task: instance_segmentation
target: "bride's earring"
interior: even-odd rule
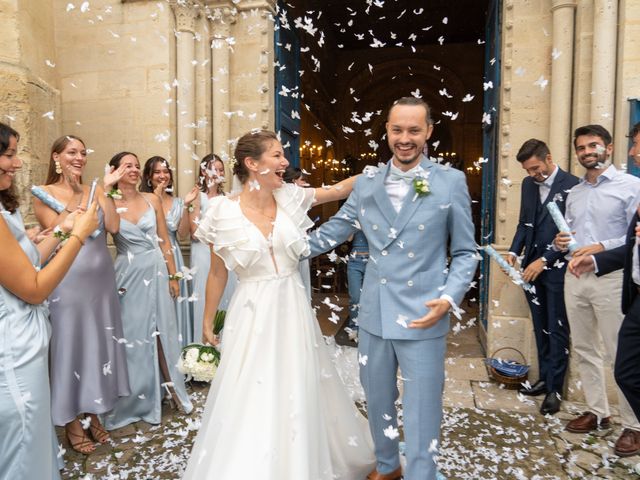
[[[151,188],[152,186],[150,179],[148,179],[146,183],[147,183],[147,186]]]
[[[62,168],[59,161],[54,159],[55,169],[56,174],[60,175],[62,172]]]

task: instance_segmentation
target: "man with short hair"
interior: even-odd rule
[[[615,379],[637,417],[640,421],[640,256],[640,225],[640,215],[636,213],[629,226],[625,245],[590,256],[582,256],[574,258],[569,265],[570,272],[579,277],[586,272],[595,271],[598,276],[623,268],[622,299],[622,310],[625,316],[619,331],[615,369]],[[625,429],[628,447],[616,453],[623,456],[634,455],[640,447],[640,431],[632,429]],[[640,167],[640,123],[636,123],[629,134],[633,142],[628,155]]]
[[[398,367],[403,373],[403,425],[407,464],[404,480],[436,480],[437,472],[435,461],[439,443],[444,377],[444,360],[449,322],[449,309],[460,303],[473,280],[478,261],[466,178],[462,172],[432,162],[423,155],[423,149],[433,130],[429,106],[422,100],[412,97],[403,97],[390,108],[386,124],[387,140],[394,157],[382,168],[368,167],[357,180],[350,196],[338,213],[310,235],[311,254],[316,255],[332,248],[360,229],[364,233],[369,245],[369,255],[360,299],[359,322],[359,342],[360,376],[367,400],[368,417],[375,446],[377,466],[366,478],[370,480],[398,480],[403,474],[400,466],[398,422],[395,402],[399,395],[397,387]]]
[[[627,227],[634,216],[640,200],[640,179],[617,170],[610,162],[613,146],[610,133],[601,125],[589,125],[576,129],[574,136],[574,147],[579,162],[586,170],[585,176],[571,191],[567,199],[566,214],[567,223],[575,235],[575,239],[580,246],[572,254],[573,258],[592,255],[624,245],[627,235]],[[565,277],[565,300],[571,331],[573,352],[576,358],[584,393],[589,410],[567,424],[567,430],[576,433],[585,433],[610,426],[610,407],[607,399],[604,366],[605,362],[613,367],[613,361],[616,357],[618,334],[623,318],[620,308],[622,292],[622,272],[616,271],[599,277],[590,272],[582,274],[577,278],[569,273]],[[640,452],[640,438],[632,432],[640,432],[640,424],[624,395],[620,392],[618,396],[619,408],[623,430],[615,445],[615,454],[622,456],[633,455]],[[570,241],[569,232],[560,232],[554,241],[556,248],[566,249]],[[604,353],[599,347],[601,340],[604,345]]]
[[[579,182],[578,178],[562,170],[554,163],[548,147],[542,140],[530,139],[523,144],[515,157],[529,175],[522,181],[520,215],[518,226],[506,259],[513,267],[517,257],[524,251],[521,264],[523,270],[523,280],[533,285],[535,290],[525,292],[531,313],[538,355],[539,380],[532,385],[525,385],[519,390],[521,394],[533,396],[546,394],[539,411],[543,414],[554,414],[560,409],[561,397],[569,356],[569,327],[564,300],[564,278],[566,267],[563,253],[550,248],[558,230],[547,208],[548,202],[554,202],[564,214],[565,200],[571,188]]]

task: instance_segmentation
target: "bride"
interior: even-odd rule
[[[184,477],[188,479],[234,480],[250,478],[269,480],[361,480],[376,466],[372,442],[367,423],[350,399],[331,361],[299,274],[299,257],[308,253],[306,230],[314,225],[305,213],[312,205],[344,198],[350,193],[355,176],[330,188],[307,189],[283,183],[282,175],[288,164],[282,146],[273,132],[260,131],[246,134],[239,139],[235,152],[234,173],[242,184],[242,191],[234,197],[216,197],[211,203],[195,234],[200,240],[211,245],[211,268],[207,284],[203,331],[204,341],[218,343],[213,334],[212,321],[227,280],[227,270],[234,270],[239,280],[226,317],[222,359],[207,400],[202,421]]]

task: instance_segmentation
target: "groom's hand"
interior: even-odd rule
[[[408,328],[419,328],[424,329],[429,328],[435,325],[447,312],[450,309],[451,305],[446,299],[435,299],[425,302],[425,306],[430,310],[425,316],[411,322],[408,326]]]

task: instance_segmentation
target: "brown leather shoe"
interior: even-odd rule
[[[402,475],[402,470],[400,466],[395,470],[387,474],[383,474],[374,469],[366,478],[369,480],[397,480],[401,479]]]
[[[615,444],[614,453],[621,457],[625,457],[634,455],[640,453],[640,432],[632,429],[625,428]]]
[[[600,428],[605,429],[610,427],[610,417],[601,418],[599,425],[597,415],[591,412],[584,412],[581,416],[570,421],[566,426],[566,430],[573,433],[587,433]]]

